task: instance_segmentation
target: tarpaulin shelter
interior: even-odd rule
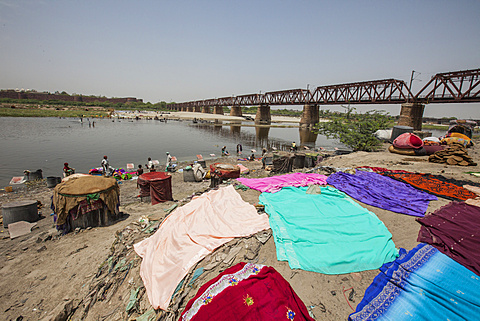
[[[473,132],[476,125],[477,125],[475,121],[469,120],[452,120],[451,119],[449,128],[447,132],[447,135],[453,133],[460,133],[465,135],[469,138],[472,138]]]
[[[110,177],[94,176],[87,175],[70,178],[57,185],[54,189],[52,200],[52,208],[55,214],[57,227],[67,233],[71,227],[103,226],[107,225],[118,217],[119,197],[120,191],[116,180]]]
[[[215,163],[209,166],[211,170],[212,174],[213,172],[219,177],[223,179],[235,178],[239,178],[240,176],[240,167],[236,165],[219,163]]]
[[[167,173],[163,172],[150,172],[142,174],[138,178],[138,184],[140,188],[140,197],[145,197],[150,196],[152,205],[159,203],[168,201],[173,200],[172,194],[171,175]]]

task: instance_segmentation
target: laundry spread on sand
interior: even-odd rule
[[[430,244],[456,261],[480,276],[480,207],[469,205],[462,202],[451,202],[432,213],[416,220],[422,225],[418,236],[417,241]]]
[[[234,186],[230,186],[210,191],[192,199],[192,201],[172,212],[162,223],[154,235],[134,245],[135,252],[143,258],[140,270],[140,274],[144,283],[149,300],[153,308],[166,310],[177,285],[185,276],[193,265],[220,246],[236,237],[245,237],[269,228],[268,218],[266,214],[259,215],[254,206],[242,200],[241,196],[235,191]]]
[[[258,190],[262,192],[267,192],[274,193],[279,191],[282,187],[289,186],[293,186],[300,187],[298,186],[317,185],[326,185],[327,176],[319,174],[313,174],[301,173],[300,172],[296,173],[288,174],[276,176],[263,178],[239,178],[236,180],[253,189]]]
[[[417,189],[408,184],[381,175],[374,172],[357,171],[355,175],[340,172],[330,175],[327,180],[327,183],[334,186],[357,200],[367,204],[398,213],[416,216],[424,216],[430,200],[437,200],[437,197]]]
[[[380,320],[394,320],[398,321],[409,320],[477,320],[480,313],[480,277],[442,253],[430,245],[422,243],[407,253],[405,249],[400,249],[400,256],[394,262],[388,263],[381,267],[380,271],[366,291],[362,301],[358,304],[354,313],[349,316],[349,321]]]
[[[200,288],[194,298],[189,301],[181,317],[181,321],[200,321],[204,320],[213,321],[230,320],[234,321],[263,320],[314,320],[309,314],[305,305],[297,295],[289,284],[274,268],[258,264],[246,263],[241,262],[223,272]]]
[[[449,179],[441,175],[437,175],[418,173],[402,173],[382,172],[380,174],[409,184],[416,188],[440,197],[452,200],[465,200],[476,197],[476,194],[464,188],[463,185],[468,184],[472,182],[452,179]]]
[[[307,187],[285,187],[277,193],[262,193],[259,198],[260,203],[265,205],[265,211],[269,214],[270,224],[274,237],[278,261],[288,261],[291,269],[300,269],[328,274],[340,274],[367,270],[379,268],[384,263],[393,261],[398,253],[392,240],[392,236],[381,220],[373,213],[359,205],[344,193],[332,187],[326,186],[321,188],[321,194],[306,194]]]

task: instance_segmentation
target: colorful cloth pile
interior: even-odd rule
[[[274,193],[280,191],[282,187],[289,186],[293,186],[300,187],[298,186],[317,185],[325,185],[327,181],[327,176],[318,174],[309,174],[297,172],[299,173],[295,173],[282,175],[264,178],[239,178],[236,180],[253,189],[258,190],[262,192],[267,192]]]
[[[419,233],[417,241],[430,244],[456,261],[480,276],[480,207],[469,205],[462,202],[452,202],[432,213],[416,220],[422,225]]]
[[[221,320],[243,321],[254,320],[315,320],[309,316],[305,305],[297,295],[286,280],[272,267],[248,263],[241,263],[229,268],[201,287],[195,297],[191,299],[182,313],[181,321],[191,320],[196,321],[206,320],[210,321]]]
[[[442,253],[430,245],[422,243],[407,253],[403,248],[400,252],[400,257],[393,262],[385,264],[370,286],[368,287],[362,300],[357,306],[355,312],[349,316],[349,321],[382,320],[477,320],[480,314],[480,277]]]
[[[285,187],[277,193],[262,193],[259,198],[260,203],[265,205],[265,211],[269,214],[270,222],[274,237],[278,261],[288,261],[291,269],[300,269],[328,274],[341,274],[378,268],[384,263],[393,261],[398,253],[392,240],[392,235],[381,221],[371,212],[362,207],[345,194],[332,187],[321,187],[321,194],[307,194],[307,187]]]
[[[172,212],[162,223],[156,233],[149,238],[134,245],[135,252],[143,258],[140,270],[140,274],[144,283],[149,300],[153,308],[166,310],[177,285],[185,276],[191,267],[218,247],[230,241],[234,238],[247,236],[269,228],[268,218],[266,214],[259,215],[254,206],[244,202],[231,184],[230,186],[211,191],[193,199],[188,203]]]
[[[428,208],[429,201],[433,200],[437,200],[437,197],[417,189],[409,185],[381,175],[373,172],[358,171],[355,175],[339,172],[329,176],[326,183],[334,186],[357,200],[367,204],[395,212],[405,214],[416,216],[423,216]]]

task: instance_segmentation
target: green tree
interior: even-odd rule
[[[330,138],[339,139],[342,143],[356,151],[373,151],[381,146],[381,142],[373,135],[377,130],[386,129],[393,125],[393,119],[384,111],[369,111],[363,114],[356,112],[354,107],[348,106],[346,113],[341,113],[337,114],[333,113],[329,114],[330,121],[319,123],[315,125],[314,130],[316,133],[324,135]]]

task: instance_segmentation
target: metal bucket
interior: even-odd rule
[[[49,188],[53,188],[59,183],[57,179],[57,177],[56,177],[51,176],[46,178],[47,187]]]
[[[413,127],[407,126],[400,126],[396,125],[398,126],[394,126],[392,130],[392,134],[390,140],[390,142],[392,142],[400,135],[404,133],[413,133]]]
[[[305,155],[301,154],[296,154],[295,157],[293,167],[296,168],[304,168],[305,166]]]
[[[37,205],[37,201],[33,200],[22,200],[3,204],[2,206],[3,224],[6,229],[10,223],[14,223],[20,221],[35,222],[39,219]]]

